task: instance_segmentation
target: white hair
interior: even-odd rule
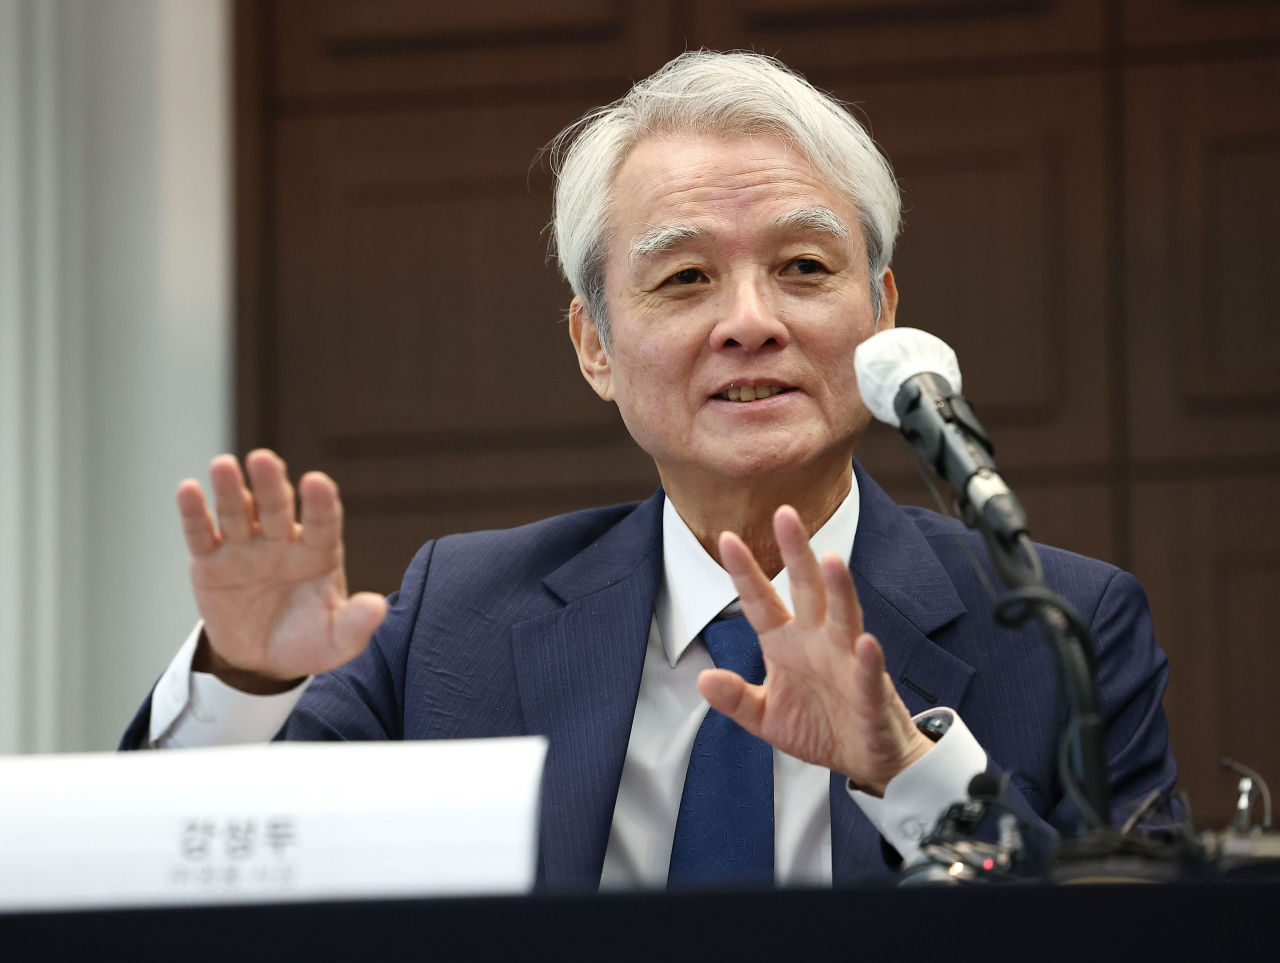
[[[553,242],[563,275],[594,317],[606,352],[612,348],[603,274],[611,235],[610,211],[614,178],[631,149],[644,137],[669,134],[715,135],[766,134],[778,137],[800,152],[831,186],[845,195],[858,212],[867,251],[873,311],[878,322],[884,293],[883,279],[900,226],[901,200],[892,169],[865,129],[838,100],[818,90],[775,58],[744,51],[720,52],[701,50],[682,54],[639,83],[617,102],[592,110],[559,134],[549,146],[555,176]],[[632,257],[660,247],[672,239],[646,236]]]

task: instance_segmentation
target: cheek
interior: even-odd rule
[[[637,398],[660,396],[670,399],[674,390],[685,391],[689,384],[693,367],[699,352],[701,340],[692,319],[665,318],[655,315],[627,319],[627,326],[616,339],[616,367],[627,390]]]
[[[803,337],[803,353],[816,375],[815,381],[821,394],[816,400],[827,414],[825,419],[832,423],[846,424],[852,419],[865,421],[868,414],[859,394],[853,357],[857,346],[874,332],[874,323],[867,305],[846,303],[814,320]]]
[[[680,342],[673,334],[665,336],[660,330],[653,329],[643,338],[630,338],[616,346],[614,366],[617,405],[633,434],[650,436],[670,430],[687,420],[687,413],[680,401],[686,397],[689,389],[692,358],[689,346]]]
[[[852,361],[854,352],[859,344],[875,333],[875,325],[868,306],[862,302],[833,295],[828,302],[811,304],[803,331],[803,339],[807,348],[806,353],[818,367],[832,373],[853,371]]]

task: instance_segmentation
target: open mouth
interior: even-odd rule
[[[734,386],[714,396],[722,400],[744,403],[766,399],[775,395],[790,392],[796,389],[788,387],[765,385],[758,386]]]

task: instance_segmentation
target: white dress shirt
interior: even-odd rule
[[[665,887],[680,800],[693,744],[708,707],[695,685],[700,672],[714,666],[701,636],[704,627],[738,597],[730,577],[703,548],[668,499],[663,512],[663,576],[658,587],[636,707],[602,873],[601,888]],[[274,696],[250,695],[190,668],[200,631],[197,625],[155,688],[150,725],[151,744],[161,749],[269,741],[281,728],[307,684]],[[986,754],[957,715],[951,727],[931,751],[888,783],[883,799],[849,788],[850,795],[885,838],[906,857],[947,806],[966,797],[969,779],[987,766]],[[828,886],[831,882],[830,771],[774,750],[775,878],[780,886]],[[809,542],[818,557],[833,550],[847,561],[851,557],[860,509],[856,483],[835,513]],[[784,569],[771,583],[789,610],[791,606],[788,574]]]

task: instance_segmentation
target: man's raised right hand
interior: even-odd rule
[[[322,472],[310,472],[300,479],[301,523],[295,513],[295,497],[283,460],[270,450],[257,449],[244,458],[252,489],[247,487],[237,459],[230,455],[216,457],[209,468],[217,519],[209,511],[199,481],[187,478],[178,488],[177,499],[189,552],[192,586],[206,628],[193,664],[194,670],[213,672],[226,683],[248,692],[265,694],[287,690],[304,677],[333,670],[361,653],[386,615],[386,598],[374,593],[347,594],[342,535],[342,510],[336,484]]]

